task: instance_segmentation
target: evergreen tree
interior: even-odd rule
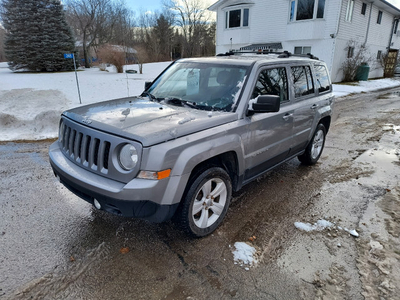
[[[3,0],[3,9],[2,14],[3,24],[6,30],[5,47],[6,56],[11,70],[26,69],[34,71],[60,71],[73,69],[73,61],[70,59],[64,59],[63,53],[72,53],[75,49],[75,42],[70,27],[67,25],[62,5],[60,0]]]

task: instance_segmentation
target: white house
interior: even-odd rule
[[[217,13],[216,51],[222,53],[232,50],[244,50],[257,51],[261,49],[268,49],[272,51],[288,51],[301,54],[311,53],[325,61],[329,68],[334,82],[342,81],[342,75],[341,66],[346,57],[353,55],[358,49],[348,49],[349,41],[353,40],[357,45],[365,45],[374,61],[370,62],[370,78],[383,76],[383,68],[379,62],[381,56],[389,53],[397,58],[397,54],[400,47],[400,29],[398,25],[400,14],[400,10],[384,0],[277,0],[219,0],[208,9]]]

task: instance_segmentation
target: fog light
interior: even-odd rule
[[[101,209],[101,205],[96,198],[95,200],[94,198],[94,205],[99,211]]]

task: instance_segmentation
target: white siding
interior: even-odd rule
[[[216,53],[222,53],[234,49],[238,49],[249,44],[282,43],[283,49],[294,53],[294,47],[310,47],[313,54],[326,62],[331,72],[332,80],[336,82],[342,80],[341,66],[347,55],[346,47],[351,39],[360,44],[366,42],[372,58],[371,65],[370,77],[379,77],[383,75],[383,71],[376,58],[379,50],[384,54],[389,46],[394,16],[393,13],[398,13],[397,17],[400,17],[400,11],[389,7],[382,2],[369,3],[369,1],[355,0],[351,22],[345,20],[347,7],[350,0],[330,0],[325,2],[324,18],[290,22],[289,17],[291,0],[246,0],[242,1],[230,0],[220,1],[220,6],[217,10],[217,31],[216,36],[217,42]],[[250,8],[249,19],[249,26],[245,28],[230,29],[225,28],[225,12],[235,7],[246,7]],[[397,35],[392,36],[391,49],[400,49],[400,24]],[[383,11],[382,24],[376,24],[379,10]],[[363,2],[367,4],[365,16],[361,14]],[[385,8],[392,12],[386,11]]]

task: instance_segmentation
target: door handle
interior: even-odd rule
[[[293,115],[292,113],[290,114],[285,114],[283,117],[283,118],[286,122],[289,118],[293,117]]]
[[[311,109],[315,109],[319,107],[317,104],[313,104],[311,107]]]

